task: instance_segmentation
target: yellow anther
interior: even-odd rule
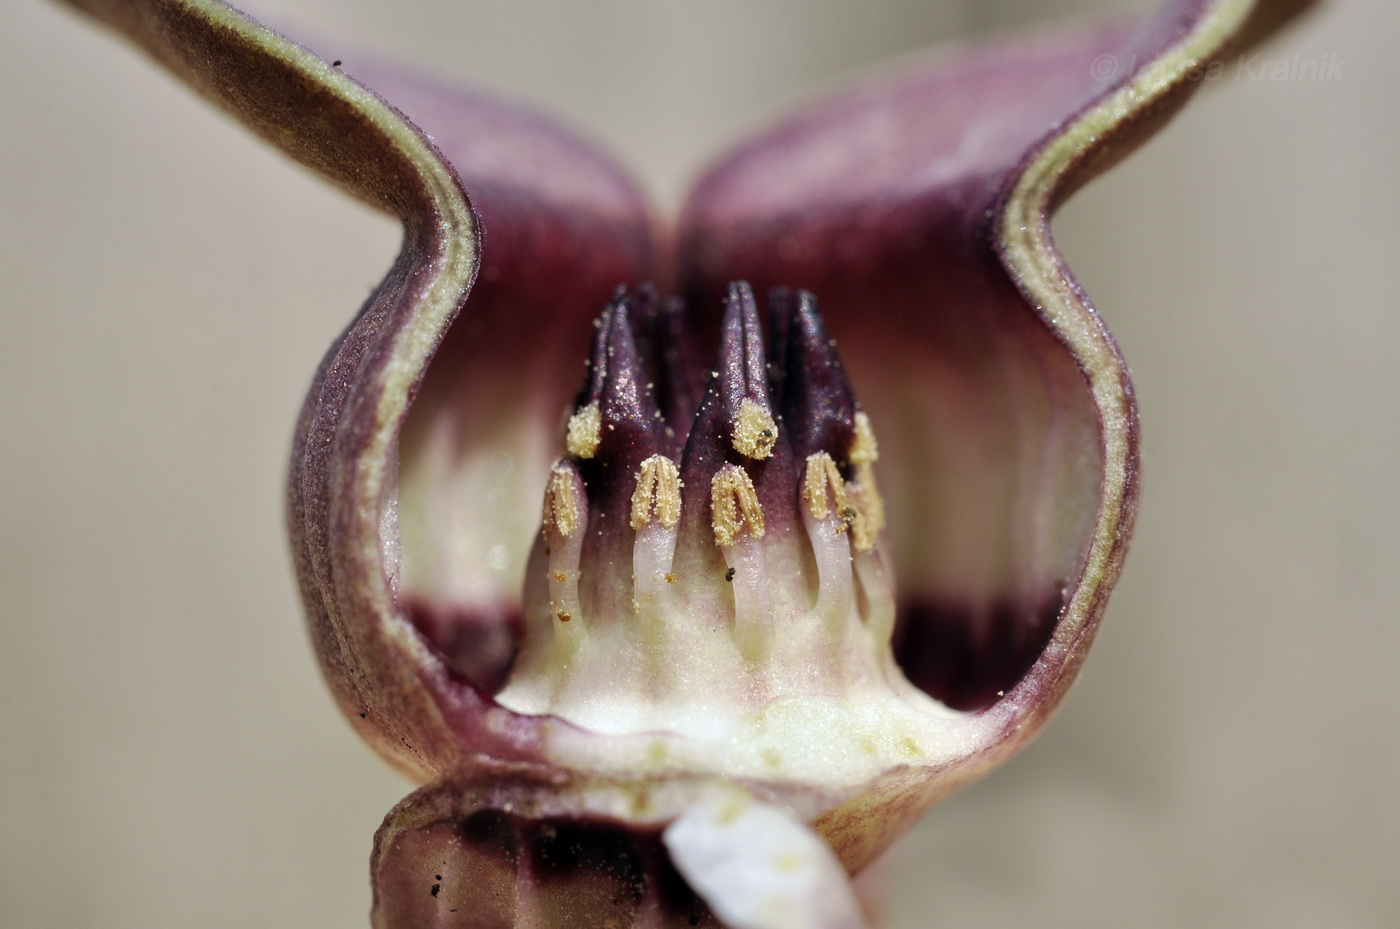
[[[847,493],[853,504],[854,516],[850,523],[853,541],[858,552],[870,551],[885,527],[885,507],[877,486],[872,465],[868,464],[857,465],[857,478],[847,485]]]
[[[601,413],[599,405],[596,401],[576,411],[570,416],[566,428],[566,448],[569,454],[581,459],[593,458],[601,441]]]
[[[857,412],[854,417],[854,436],[847,456],[854,469],[854,478],[846,487],[852,505],[853,517],[848,520],[856,550],[862,552],[870,551],[886,526],[885,509],[875,478],[873,464],[879,458],[878,445],[868,417],[864,412]]]
[[[871,464],[879,458],[878,445],[868,417],[864,412],[856,412],[854,418],[854,437],[847,456],[848,460],[854,465]]]
[[[671,460],[662,455],[653,455],[642,463],[637,475],[637,482],[631,502],[631,525],[634,530],[641,530],[655,518],[664,528],[673,529],[678,524],[681,506],[681,483],[678,466]]]
[[[803,489],[803,497],[813,518],[819,520],[826,519],[832,512],[833,506],[843,522],[848,521],[844,514],[852,508],[847,496],[845,483],[833,459],[825,452],[819,452],[808,457],[806,461]]]
[[[731,546],[745,533],[755,539],[763,538],[765,531],[764,517],[751,479],[743,469],[735,465],[729,464],[720,469],[712,480],[712,525],[717,545]]]
[[[778,428],[769,409],[746,397],[741,401],[733,426],[732,440],[734,448],[741,454],[749,458],[760,460],[770,458],[778,437]]]
[[[580,520],[580,512],[576,495],[573,468],[563,464],[556,464],[552,470],[545,493],[542,517],[543,528],[547,533],[552,529],[561,536],[567,538],[577,530]]]

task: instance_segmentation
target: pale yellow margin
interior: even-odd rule
[[[395,608],[382,568],[380,515],[370,502],[382,500],[387,482],[397,480],[393,462],[394,445],[414,382],[426,368],[427,360],[473,282],[480,259],[477,220],[455,174],[417,128],[376,95],[316,55],[217,0],[180,0],[181,4],[246,39],[273,58],[286,62],[351,106],[398,149],[415,170],[432,205],[432,220],[438,228],[419,231],[436,237],[436,250],[426,259],[433,273],[414,310],[414,323],[395,332],[389,364],[383,369],[369,447],[357,460],[356,495],[360,501],[353,556],[370,570],[362,576],[377,579],[372,598],[380,604],[385,634],[421,666],[432,660],[424,644]],[[406,231],[411,218],[404,216]]]
[[[1115,537],[1127,500],[1131,469],[1129,441],[1131,409],[1121,363],[1100,318],[1084,306],[1044,221],[1065,172],[1103,137],[1148,108],[1216,53],[1238,30],[1254,5],[1252,0],[1222,0],[1200,19],[1196,28],[1180,43],[1160,56],[1132,82],[1080,117],[1070,128],[1049,143],[1022,174],[1009,195],[999,234],[1007,264],[1038,310],[1068,346],[1087,377],[1100,417],[1104,459],[1100,509],[1085,567],[1066,616],[1083,620],[1098,587],[1115,579],[1122,552],[1115,552]]]

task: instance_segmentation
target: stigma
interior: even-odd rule
[[[649,289],[619,290],[596,322],[584,383],[562,432],[564,451],[546,482],[539,533],[525,574],[525,634],[510,680],[495,700],[516,713],[556,716],[595,734],[678,736],[722,754],[747,743],[738,767],[778,765],[816,729],[842,740],[854,726],[866,751],[883,756],[911,752],[909,733],[923,729],[908,714],[925,718],[933,703],[905,682],[889,653],[895,610],[893,582],[883,536],[885,513],[874,472],[879,451],[871,421],[859,405],[812,294],[782,290],[772,293],[764,315],[747,283],[730,284],[713,364],[699,365],[682,303],[658,300]]]

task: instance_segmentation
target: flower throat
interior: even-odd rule
[[[592,732],[667,733],[725,741],[790,714],[815,721],[836,706],[892,701],[907,708],[913,691],[893,663],[889,647],[895,609],[892,577],[882,543],[884,512],[872,469],[878,450],[869,420],[861,410],[811,294],[779,290],[770,295],[765,328],[750,287],[738,282],[727,290],[717,358],[710,368],[698,366],[680,301],[658,301],[650,290],[619,291],[596,322],[585,381],[564,431],[567,456],[555,463],[545,489],[541,528],[527,567],[524,594],[526,626],[519,658],[498,703],[521,713],[556,715]]]

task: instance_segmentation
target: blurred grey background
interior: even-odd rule
[[[317,359],[393,258],[398,231],[257,142],[123,45],[60,8],[10,2],[0,45],[0,300],[0,924],[9,927],[366,927],[369,840],[382,815],[408,790],[359,744],[331,706],[304,641],[283,538],[280,494],[291,423]],[[1380,927],[1400,925],[1393,883],[1400,822],[1400,579],[1400,459],[1399,260],[1395,171],[1400,7],[1382,0],[1330,4],[1263,51],[1269,59],[1341,61],[1332,81],[1223,80],[1208,87],[1159,139],[1071,201],[1056,226],[1063,249],[1117,335],[1136,375],[1145,426],[1145,499],[1131,560],[1083,678],[1059,718],[1024,756],[934,810],[887,864],[894,927]],[[666,203],[723,141],[835,76],[918,46],[1117,7],[1102,1],[754,0],[373,4],[365,0],[284,0],[281,16],[346,47],[384,52],[554,108],[622,154]]]

